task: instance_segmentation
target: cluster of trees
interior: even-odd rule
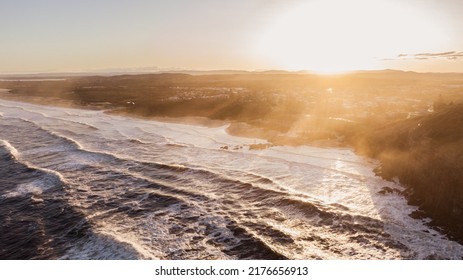
[[[377,173],[387,179],[397,178],[408,188],[404,194],[409,198],[410,203],[418,206],[434,219],[434,224],[446,228],[454,237],[463,242],[463,130],[463,104],[444,104],[432,114],[400,122],[390,123],[359,135],[354,144],[358,151],[381,160],[381,166]]]
[[[411,203],[418,205],[440,225],[449,228],[456,238],[463,240],[463,111],[461,88],[463,76],[456,74],[421,74],[392,71],[355,73],[350,75],[326,77],[322,76],[280,73],[275,75],[258,73],[219,75],[157,74],[141,75],[127,75],[107,77],[73,77],[58,81],[23,82],[18,80],[0,81],[0,88],[11,89],[12,96],[45,98],[50,105],[50,98],[57,100],[66,100],[80,106],[96,106],[142,116],[167,116],[171,117],[198,116],[244,123],[244,128],[262,131],[262,135],[277,144],[303,144],[314,139],[339,137],[362,153],[379,159],[382,163],[380,175],[389,179],[396,177],[408,188],[406,193]],[[362,108],[342,107],[344,102],[362,104],[371,103],[379,98],[387,105],[371,111],[379,114],[392,110],[403,111],[413,107],[402,101],[408,99],[422,106],[433,103],[434,111],[406,120],[407,112],[401,112],[393,120],[369,114],[366,118],[350,122],[337,121],[340,116],[340,107],[345,115],[351,110],[362,110]],[[298,131],[297,139],[287,140],[293,131]],[[392,97],[401,102],[386,102]]]

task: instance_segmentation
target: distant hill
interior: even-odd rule
[[[254,71],[238,70],[200,70],[178,69],[165,69],[152,67],[154,68],[107,69],[95,71],[60,72],[27,73],[8,73],[0,74],[0,78],[6,79],[10,78],[40,78],[61,77],[59,78],[68,77],[76,77],[101,76],[135,75],[168,73],[175,74],[204,75],[215,75],[258,74],[308,74],[311,72],[305,71],[297,71],[297,72],[281,70],[258,70]]]
[[[137,75],[144,74],[157,74],[164,73],[198,75],[230,75],[263,74],[276,75],[301,74],[319,76],[340,76],[359,77],[370,78],[374,77],[387,78],[421,78],[428,77],[463,78],[463,73],[424,73],[418,72],[387,69],[381,70],[362,70],[330,75],[317,74],[317,72],[306,70],[293,71],[273,69],[265,70],[234,70],[230,69],[212,70],[178,69],[176,68],[142,67],[140,68],[126,68],[104,69],[92,71],[57,72],[15,73],[0,73],[0,79],[17,78],[51,78],[76,77],[99,76]]]

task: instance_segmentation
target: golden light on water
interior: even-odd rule
[[[262,32],[257,44],[257,52],[266,59],[273,62],[282,68],[294,70],[308,69],[323,73],[336,73],[361,69],[377,69],[384,68],[384,59],[395,58],[402,53],[414,53],[434,51],[440,51],[447,48],[450,39],[449,30],[439,17],[397,1],[374,0],[370,1],[360,0],[351,1],[331,0],[317,0],[304,3],[281,13],[270,26]]]

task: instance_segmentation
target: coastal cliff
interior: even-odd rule
[[[410,204],[416,205],[428,215],[433,218],[433,225],[445,228],[454,238],[461,242],[463,238],[463,227],[461,223],[463,217],[463,142],[463,104],[451,104],[440,107],[432,114],[425,116],[389,124],[364,134],[356,144],[357,150],[362,153],[380,160],[381,166],[376,170],[378,175],[390,180],[396,178],[407,188],[404,194],[408,197]],[[424,213],[413,213],[418,216]]]

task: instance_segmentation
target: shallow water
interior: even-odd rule
[[[249,145],[266,141],[230,136],[225,132],[226,126],[214,128],[151,121],[111,115],[96,111],[50,107],[0,100],[0,258],[127,259],[415,259],[431,258],[462,259],[463,246],[448,239],[426,225],[427,220],[416,220],[407,216],[417,208],[407,205],[405,198],[394,193],[385,195],[377,193],[384,187],[403,189],[400,185],[377,178],[372,171],[376,163],[356,155],[349,149],[305,147],[274,147],[263,150],[248,150]]]

